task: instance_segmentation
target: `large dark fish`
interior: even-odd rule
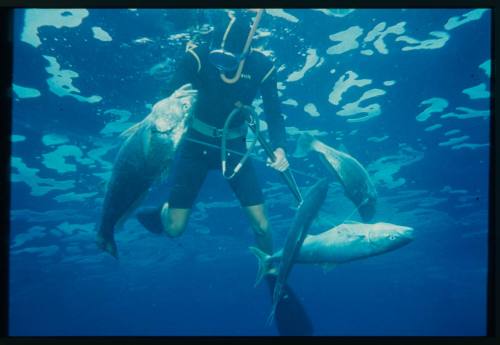
[[[296,254],[298,253],[306,236],[310,226],[317,215],[326,197],[328,189],[328,179],[322,179],[312,186],[305,197],[296,214],[291,228],[287,235],[284,246],[282,250],[281,260],[278,271],[278,275],[276,281],[273,294],[273,303],[271,312],[268,319],[268,324],[272,321],[278,304],[283,296],[283,291],[287,279],[292,269]]]
[[[116,158],[103,202],[101,219],[97,231],[96,242],[99,248],[109,253],[116,258],[118,257],[117,247],[114,238],[114,230],[119,222],[125,220],[141,201],[154,181],[161,175],[167,172],[176,149],[187,128],[187,119],[191,116],[197,97],[197,91],[192,88],[191,84],[186,84],[164,99],[154,105],[150,114],[143,120],[122,133],[122,137],[126,138],[120,148]]]
[[[338,176],[344,188],[346,196],[356,205],[363,222],[367,222],[371,220],[375,214],[376,208],[377,192],[367,172],[361,164],[353,157],[343,152],[336,150],[320,141],[316,139],[310,134],[302,133],[297,142],[297,147],[293,157],[303,157],[312,150],[320,154],[325,165],[332,174]]]
[[[408,244],[413,241],[413,228],[387,223],[374,223],[376,224],[353,223],[344,223],[322,233],[315,235],[307,235],[301,247],[299,252],[295,257],[295,263],[309,264],[332,265],[349,262],[369,257],[378,255],[398,249]],[[251,246],[250,250],[255,254],[259,261],[259,266],[256,285],[265,275],[272,274],[276,274],[276,267],[282,259],[283,255],[283,249],[271,255],[263,252],[259,249]]]

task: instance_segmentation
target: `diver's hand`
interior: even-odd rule
[[[289,167],[289,163],[286,157],[286,156],[285,152],[283,148],[279,147],[274,152],[276,159],[273,163],[269,157],[267,160],[267,165],[281,172],[286,171]]]

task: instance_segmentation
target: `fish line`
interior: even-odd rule
[[[219,145],[209,143],[199,140],[191,138],[185,138],[185,141],[186,140],[210,147],[217,148],[221,149],[221,146]],[[306,177],[311,178],[317,181],[321,179],[320,178],[306,173],[289,167],[290,170],[295,173]],[[266,159],[263,158],[253,153],[253,154],[250,155],[256,160],[261,162],[266,163]],[[226,149],[227,152],[233,153],[244,157],[245,153],[230,149]]]

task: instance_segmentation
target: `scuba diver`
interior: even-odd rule
[[[243,111],[235,112],[237,108],[250,107],[259,91],[261,95],[274,160],[268,159],[267,165],[282,173],[289,168],[285,150],[286,135],[277,87],[277,74],[273,61],[261,52],[251,48],[251,42],[262,15],[262,10],[249,10],[237,15],[234,11],[224,12],[215,24],[210,42],[199,44],[188,42],[182,57],[177,63],[174,74],[165,92],[169,94],[182,85],[190,82],[198,92],[198,100],[186,134],[177,151],[177,160],[172,167],[171,181],[172,185],[167,202],[159,207],[144,207],[138,211],[137,218],[142,225],[151,232],[176,237],[182,234],[186,228],[193,205],[209,170],[221,168],[221,145],[223,140],[228,149],[240,152],[247,152],[246,139],[248,125]],[[265,211],[263,194],[251,159],[246,160],[242,166],[238,156],[229,154],[225,163],[235,172],[228,182],[250,221],[259,249],[271,255],[273,251],[272,237],[268,218]],[[312,325],[298,299],[287,286],[284,298],[280,301],[276,313],[276,321],[280,335],[312,335]],[[272,295],[276,278],[271,275],[266,279]],[[236,114],[231,118],[230,128],[227,120],[230,114]]]

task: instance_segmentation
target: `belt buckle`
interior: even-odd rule
[[[213,132],[212,136],[216,138],[222,137],[223,130],[215,127],[212,128]]]

